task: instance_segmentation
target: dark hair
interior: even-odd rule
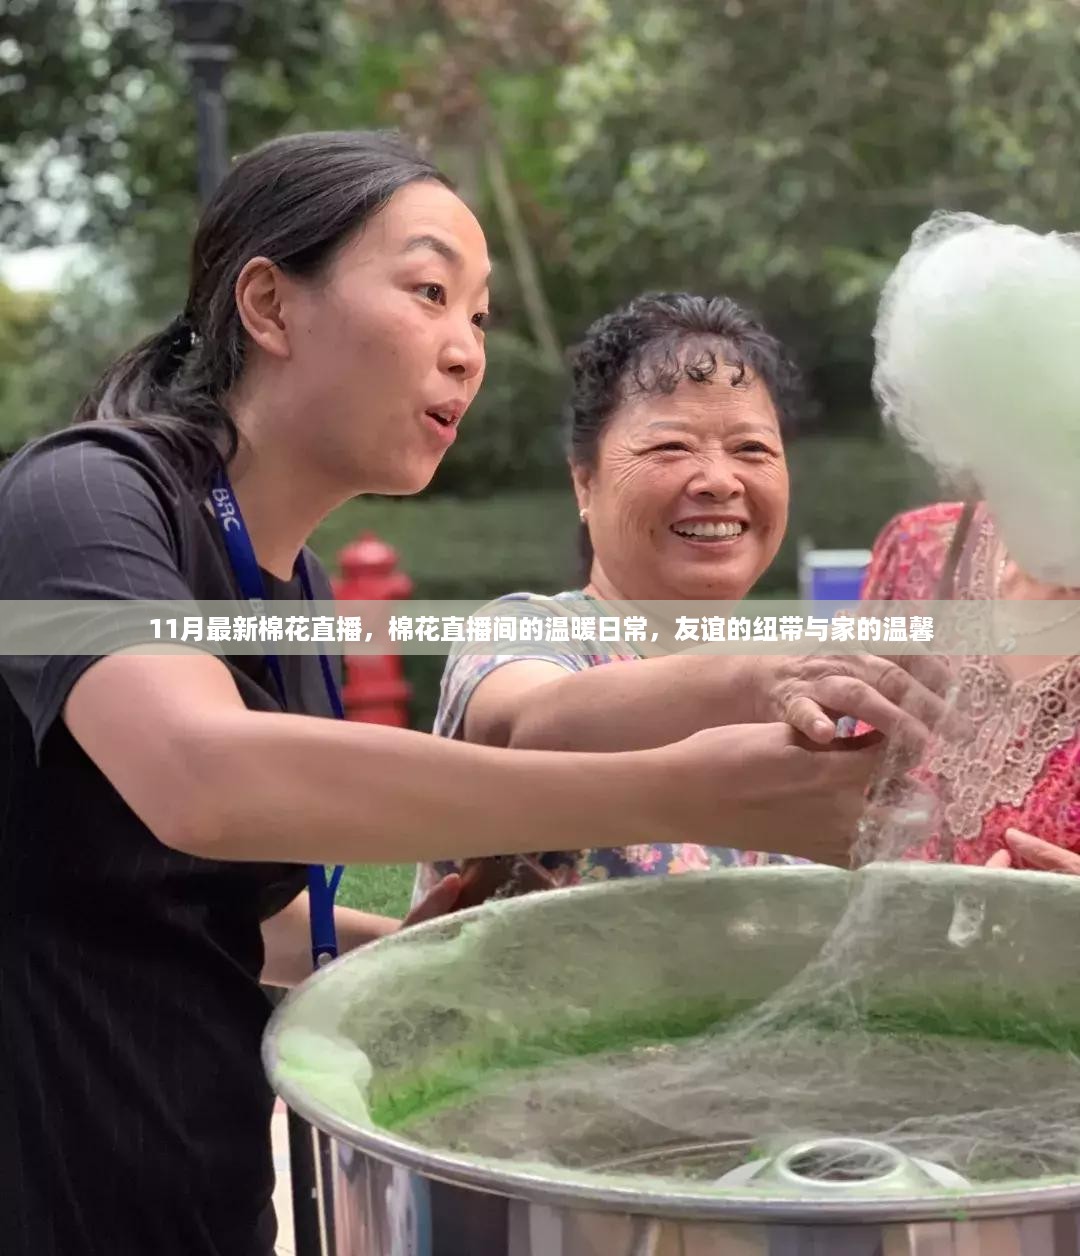
[[[263,256],[292,275],[315,277],[350,237],[384,207],[397,190],[415,181],[430,180],[452,184],[395,132],[318,132],[285,137],[266,143],[236,163],[204,211],[192,245],[188,296],[184,311],[163,330],[140,343],[111,366],[77,410],[74,421],[121,422],[163,437],[191,482],[201,485],[209,479],[219,460],[232,458],[238,446],[238,430],[221,400],[239,378],[245,359],[246,339],[233,293],[241,270],[252,257]]]
[[[781,342],[771,335],[754,316],[728,297],[678,293],[645,293],[593,323],[571,356],[572,381],[568,415],[568,453],[573,464],[595,467],[601,437],[618,406],[635,394],[670,395],[683,378],[707,385],[724,363],[735,371],[728,383],[736,387],[748,384],[750,373],[766,387],[784,430],[790,429],[798,419],[803,397],[800,374]],[[580,534],[581,560],[587,574],[594,556],[587,526],[583,525]]]

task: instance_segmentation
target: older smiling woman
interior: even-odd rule
[[[775,558],[787,525],[789,484],[781,429],[791,418],[799,388],[796,372],[780,345],[731,301],[680,296],[642,299],[596,324],[577,355],[571,413],[571,463],[575,491],[592,554],[587,592],[605,599],[737,599],[745,596]]]
[[[729,298],[675,294],[643,296],[593,324],[575,357],[571,404],[570,465],[583,528],[587,578],[583,588],[547,597],[518,592],[499,599],[487,609],[556,616],[590,603],[744,598],[774,560],[788,525],[789,481],[782,435],[799,392],[797,373],[780,343]],[[539,642],[497,654],[474,644],[459,648],[448,659],[435,726],[438,735],[498,746],[609,751],[666,744],[699,729],[721,724],[785,721],[813,741],[838,747],[824,757],[834,775],[836,816],[802,817],[793,805],[792,823],[775,855],[684,843],[556,852],[469,865],[473,897],[569,884],[588,879],[684,872],[724,864],[805,859],[846,862],[843,816],[854,816],[870,767],[833,742],[836,715],[876,711],[874,727],[888,734],[933,722],[939,708],[935,695],[890,661],[864,656],[833,658],[716,655],[645,657],[631,647],[594,645],[589,655],[571,645]],[[421,864],[417,880],[418,897],[457,864]],[[776,824],[765,839],[777,850]],[[746,829],[747,848],[760,835]]]

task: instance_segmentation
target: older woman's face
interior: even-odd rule
[[[789,480],[777,414],[765,385],[749,374],[738,386],[732,386],[733,370],[726,369],[704,384],[683,378],[671,395],[631,397],[613,414],[600,440],[596,468],[574,470],[575,490],[586,515],[594,550],[593,583],[604,596],[648,600],[744,597],[774,559],[787,527]]]

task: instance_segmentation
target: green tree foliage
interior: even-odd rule
[[[169,216],[171,228],[187,225],[194,213],[195,116],[163,6],[158,0],[6,0],[0,24],[0,235],[9,246],[51,243],[72,237],[107,242],[130,227],[153,228],[155,219]],[[329,0],[261,0],[247,6],[233,81],[233,139],[240,149],[291,125],[296,105],[331,44],[331,15],[339,8]]]
[[[1076,77],[1080,8],[1067,0],[976,0],[960,5],[917,0],[717,0],[675,4],[637,0],[582,0],[593,19],[580,62],[566,70],[558,103],[570,131],[559,157],[571,215],[566,222],[576,267],[602,306],[661,281],[721,288],[754,302],[795,341],[813,368],[835,418],[851,390],[865,412],[870,323],[879,286],[917,224],[935,208],[964,208],[1041,227],[1069,228],[1080,213],[1080,173],[1069,156],[1080,121],[1080,88]]]
[[[49,321],[50,301],[46,296],[16,292],[0,282],[0,452],[9,444],[13,446],[25,438],[28,407],[27,387],[38,341]]]
[[[809,366],[825,430],[876,429],[868,392],[871,324],[879,285],[917,224],[936,207],[965,208],[1047,229],[1071,230],[1080,215],[1080,166],[1072,159],[1080,112],[1076,64],[1080,11],[1076,0],[805,0],[255,0],[251,1],[230,86],[232,143],[237,152],[283,130],[400,124],[447,166],[486,223],[495,267],[491,376],[470,441],[454,451],[439,482],[449,489],[482,491],[508,473],[545,482],[553,473],[560,355],[593,317],[641,289],[680,286],[727,291],[758,308]],[[0,231],[10,246],[77,236],[107,251],[132,296],[129,308],[105,321],[109,331],[168,319],[181,298],[187,241],[196,212],[193,107],[160,0],[7,0],[0,25]],[[52,302],[52,345],[61,346],[94,298],[78,285]],[[95,361],[108,338],[93,319],[78,341]],[[61,389],[41,401],[40,423],[55,422]],[[71,370],[87,365],[71,347]]]
[[[34,435],[67,425],[74,409],[107,364],[149,328],[130,290],[115,277],[122,271],[116,261],[103,258],[74,268],[57,291],[47,294],[16,293],[0,285],[0,459]]]

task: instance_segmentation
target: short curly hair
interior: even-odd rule
[[[680,293],[646,293],[592,323],[571,357],[572,383],[568,411],[568,453],[575,465],[595,466],[600,439],[618,406],[634,393],[669,395],[683,378],[700,383],[708,383],[724,363],[736,372],[729,383],[738,388],[752,375],[766,387],[784,430],[792,429],[802,410],[803,394],[801,375],[783,345],[750,313],[730,298]]]

